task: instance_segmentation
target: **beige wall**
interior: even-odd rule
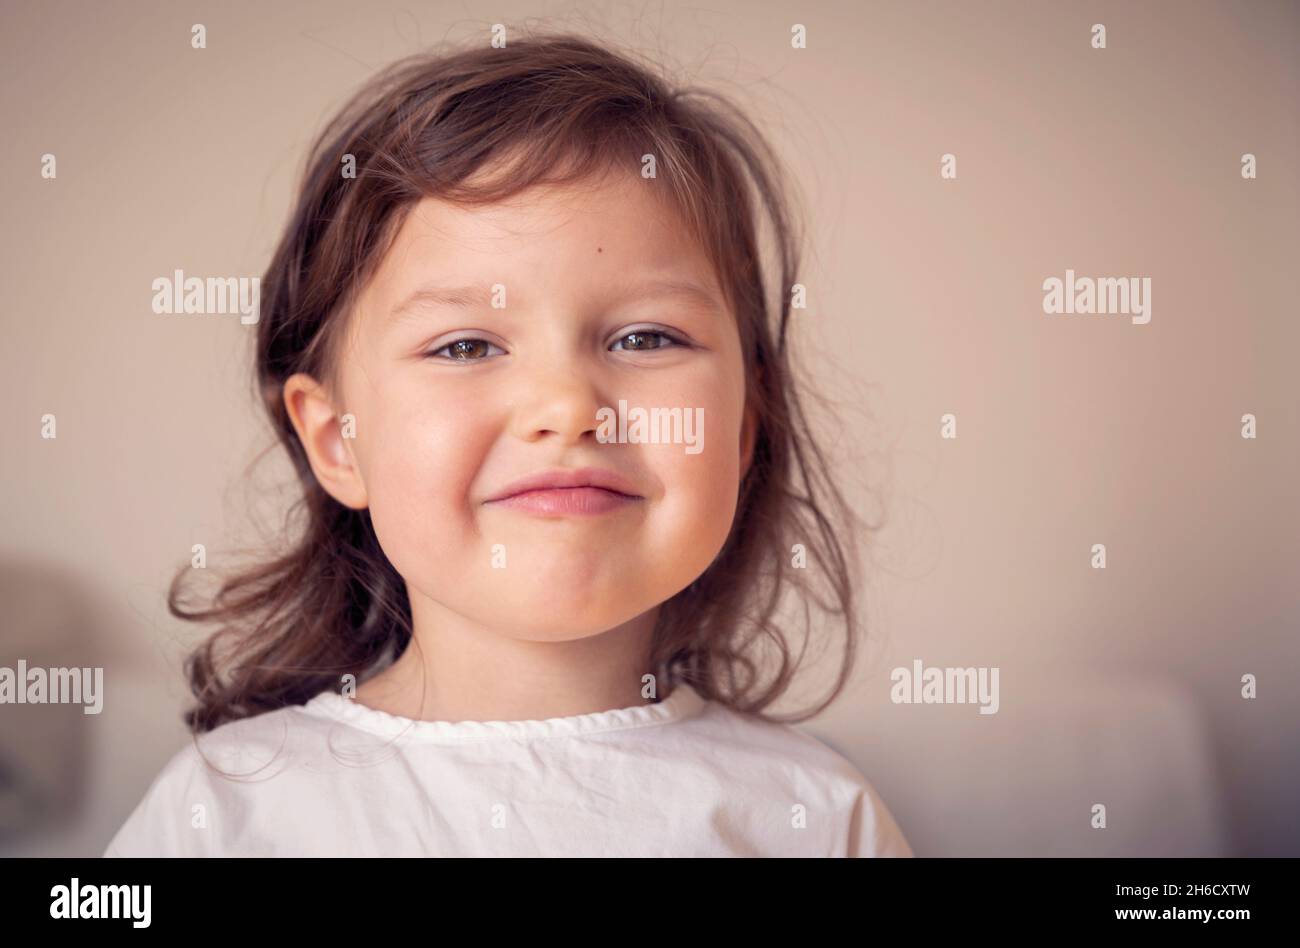
[[[837,401],[844,474],[860,503],[885,505],[866,591],[872,644],[850,694],[810,729],[854,758],[881,791],[920,854],[1300,854],[1293,804],[1300,796],[1300,563],[1296,295],[1300,7],[1287,3],[715,3],[498,3],[493,18],[577,29],[634,46],[742,100],[762,119],[802,185],[809,213],[808,309],[798,314],[805,365]],[[195,633],[167,617],[164,587],[196,541],[216,550],[257,540],[252,506],[271,514],[286,500],[278,457],[243,475],[269,437],[250,395],[251,330],[229,316],[169,318],[150,311],[150,281],[168,273],[259,275],[283,223],[306,145],[322,121],[372,70],[405,53],[488,29],[459,3],[330,2],[269,4],[6,3],[0,21],[5,303],[0,365],[6,420],[3,507],[4,666],[21,659],[107,668],[107,706],[99,717],[0,706],[1,754],[24,767],[50,812],[36,834],[0,840],[7,853],[96,854],[182,740],[180,658]],[[1000,668],[1001,711],[890,703],[890,670],[912,663]],[[1041,282],[1070,268],[1080,275],[1151,277],[1152,319],[1044,315]],[[1108,802],[1109,829],[1088,829],[1092,803]],[[1105,571],[1090,568],[1089,548],[1101,541],[1109,552]],[[189,26],[206,24],[208,49],[190,49]],[[957,415],[958,439],[939,438],[940,416]],[[794,22],[808,26],[808,49],[789,48]],[[57,155],[57,180],[40,178],[40,155]],[[957,180],[939,178],[942,154],[957,155]],[[1259,698],[1240,697],[1241,675],[1258,675]],[[1258,156],[1258,179],[1240,177],[1242,153]],[[1245,412],[1258,416],[1258,439],[1238,436]],[[1090,48],[1091,24],[1107,25],[1107,49]],[[57,414],[57,440],[39,437],[43,414]]]

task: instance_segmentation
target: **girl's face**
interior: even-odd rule
[[[474,209],[427,198],[414,206],[351,317],[341,352],[336,399],[305,375],[287,382],[285,396],[318,478],[337,500],[353,508],[369,507],[379,541],[412,595],[514,638],[544,642],[576,639],[614,628],[665,601],[698,577],[718,554],[730,529],[752,441],[739,334],[707,259],[656,192],[657,182],[631,175],[562,189],[537,187],[509,202]],[[523,477],[581,470],[604,472],[621,494],[587,486],[505,496]],[[640,408],[648,419],[642,428],[630,425]]]

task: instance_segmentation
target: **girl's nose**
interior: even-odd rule
[[[543,370],[535,370],[520,378],[510,425],[512,433],[523,440],[532,441],[547,437],[558,437],[563,443],[577,443],[585,438],[593,439],[599,424],[597,413],[602,404],[597,388],[576,359],[552,365]]]

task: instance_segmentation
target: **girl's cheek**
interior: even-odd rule
[[[403,544],[414,543],[421,545],[454,536],[464,516],[477,469],[492,438],[486,405],[429,391],[384,399],[376,416],[370,478],[372,514],[378,519],[388,519],[391,532],[409,537]]]
[[[649,446],[669,493],[676,493],[689,511],[689,517],[703,529],[716,530],[716,521],[725,521],[729,525],[739,486],[739,447],[741,411],[725,393],[710,387],[693,395],[686,394],[683,405],[670,407],[685,407],[682,443]],[[689,414],[689,425],[684,422]]]

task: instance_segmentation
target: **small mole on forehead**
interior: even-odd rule
[[[602,248],[598,247],[597,250],[598,253],[602,252]]]

